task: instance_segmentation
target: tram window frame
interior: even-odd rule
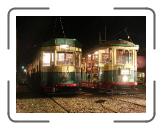
[[[75,64],[74,59],[74,53],[72,52],[57,52],[57,63],[58,67],[60,65],[74,65]],[[72,56],[72,58],[70,62],[67,58],[67,54],[71,54]],[[59,54],[64,54],[62,55],[63,57],[61,61],[60,62],[59,58]]]
[[[53,51],[51,54],[51,62],[54,62],[55,58],[54,59],[55,56],[53,55],[55,55]]]
[[[129,50],[129,64],[133,64],[133,50]]]
[[[123,49],[117,49],[116,52],[116,64],[132,64],[133,62],[133,50]],[[121,53],[119,56],[118,52],[121,51]],[[131,52],[131,57],[130,55]]]
[[[107,49],[106,48],[104,53],[101,53],[101,63],[107,64],[111,64],[112,62],[112,49],[110,48]],[[103,59],[103,55],[106,55],[108,57],[105,59]]]
[[[45,52],[47,51],[43,52],[44,55],[45,53],[50,55],[49,58],[48,63],[45,63],[43,59],[44,58],[42,54],[42,66],[45,67],[50,67],[53,63],[54,65],[55,56],[54,52]]]
[[[75,66],[81,67],[80,66],[80,60],[81,56],[80,58],[80,54],[81,53],[77,52],[75,54]]]
[[[93,54],[93,58],[94,64],[98,64],[99,62],[99,54]]]
[[[43,52],[42,57],[42,65],[43,67],[47,67],[50,66],[51,58],[51,53],[49,52]],[[48,60],[47,57],[47,53],[48,55]],[[45,60],[45,56],[46,54],[46,58]]]

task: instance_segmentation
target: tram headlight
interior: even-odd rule
[[[27,71],[27,69],[22,70],[24,71],[25,74]]]
[[[128,80],[128,76],[124,75],[122,78],[123,82],[127,82]]]

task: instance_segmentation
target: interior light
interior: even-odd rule
[[[91,57],[90,53],[88,56],[89,57]]]
[[[60,48],[67,49],[69,46],[70,45],[60,45]]]
[[[93,54],[97,55],[98,53],[98,51],[97,51]]]
[[[50,53],[43,53],[43,66],[50,66]]]

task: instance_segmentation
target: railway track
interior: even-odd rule
[[[49,98],[52,102],[53,100],[53,104],[54,103],[64,110],[65,112],[70,113],[70,111],[63,106],[63,105],[58,102],[53,98]]]
[[[145,105],[133,102],[127,100],[121,99],[117,99],[120,101],[125,102],[139,106],[143,107],[147,107]]]
[[[113,95],[101,94],[86,92],[80,92],[79,94],[73,95],[63,95],[47,96],[36,96],[32,95],[24,98],[21,97],[17,99],[17,112],[35,112],[54,113],[133,113],[144,112],[146,111],[145,94],[141,95]]]
[[[101,107],[107,111],[109,111],[109,113],[117,113],[119,112],[115,110],[109,107],[109,108],[104,106],[102,103],[100,103]]]

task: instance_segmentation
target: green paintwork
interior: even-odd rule
[[[111,44],[111,46],[121,46],[126,47],[130,47],[130,45],[126,44]]]
[[[138,85],[134,87],[140,89],[145,89],[146,87],[144,84],[142,85]]]
[[[122,74],[121,76],[118,70],[111,70],[109,71],[104,71],[100,74],[99,75],[99,80],[97,81],[104,82],[123,82],[122,78],[123,76]],[[136,82],[137,80],[137,72],[132,70],[130,75],[128,75],[128,81],[126,82]],[[84,72],[83,74],[82,72],[82,81],[88,81],[88,74]],[[92,80],[92,78],[94,77],[90,76],[90,80]]]
[[[39,73],[41,74],[41,85],[51,86],[55,84],[66,84],[79,83],[80,79],[80,73],[70,72],[69,73],[65,72],[43,72]]]
[[[66,45],[77,47],[81,47],[81,44],[77,41],[79,40],[74,39],[64,38],[55,38],[57,39],[53,39],[43,43],[42,46],[42,47],[53,46]]]
[[[111,82],[123,82],[122,78],[123,76],[123,74],[122,76],[118,70],[111,70],[109,71],[103,71],[102,75],[101,73],[100,76],[100,80],[106,82],[104,81]],[[137,80],[137,72],[132,70],[133,71],[129,71],[131,72],[129,76],[128,74],[128,81],[126,82],[136,82]]]

